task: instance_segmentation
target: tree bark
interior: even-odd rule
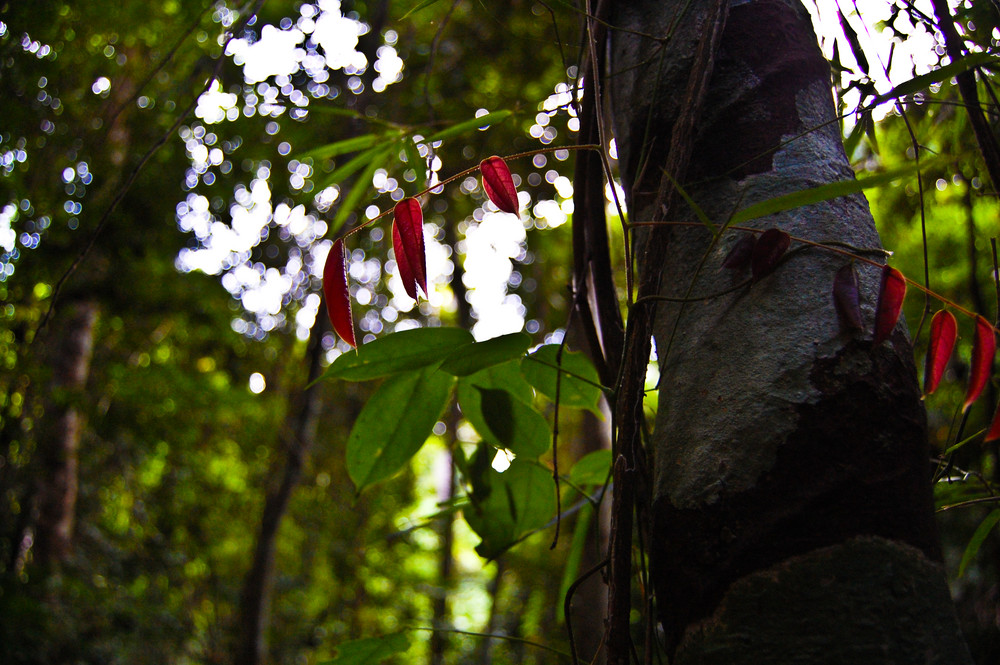
[[[320,311],[310,334],[307,353],[309,367],[306,387],[293,402],[280,438],[286,452],[286,456],[280,482],[267,493],[250,570],[245,579],[240,601],[237,640],[234,661],[235,665],[256,665],[264,660],[267,650],[267,637],[274,572],[274,561],[277,533],[294,490],[301,480],[303,466],[314,443],[321,402],[321,385],[316,382],[322,372],[323,351],[322,338],[328,328],[324,312]]]
[[[47,355],[52,374],[39,441],[40,470],[36,496],[37,514],[32,552],[36,563],[44,569],[63,562],[71,551],[78,483],[77,471],[79,446],[83,422],[77,404],[80,400],[88,378],[98,308],[94,302],[79,301],[66,305],[52,337],[55,345]]]
[[[905,324],[901,321],[887,342],[873,346],[871,333],[881,270],[859,262],[857,266],[865,333],[842,331],[831,296],[834,274],[850,260],[836,253],[796,245],[773,273],[732,292],[733,274],[720,266],[742,232],[726,230],[716,240],[679,196],[663,210],[663,173],[677,147],[678,123],[697,45],[704,40],[711,2],[649,1],[615,4],[612,16],[609,89],[631,222],[664,222],[653,232],[663,263],[638,265],[644,276],[661,270],[660,294],[674,301],[658,303],[652,320],[661,372],[659,407],[649,452],[653,460],[650,537],[651,574],[670,656],[678,662],[760,663],[783,662],[970,662],[957,626],[942,569],[933,512],[925,418]],[[844,151],[832,102],[829,67],[819,51],[806,11],[794,0],[732,1],[714,60],[708,91],[691,133],[684,188],[719,230],[734,211],[784,194],[854,177]],[[879,239],[865,199],[858,194],[749,221],[754,229],[777,227],[796,237],[851,245],[869,257],[878,257]],[[703,301],[676,301],[720,293]]]

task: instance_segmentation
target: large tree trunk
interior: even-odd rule
[[[925,419],[905,325],[900,323],[889,340],[875,347],[871,334],[880,270],[857,264],[865,333],[843,332],[831,296],[834,275],[849,259],[827,251],[808,249],[791,253],[775,272],[750,285],[704,301],[658,303],[653,325],[661,373],[659,408],[652,441],[651,564],[658,608],[674,663],[969,662],[948,595],[933,518]],[[794,0],[732,1],[713,61],[709,89],[695,120],[684,171],[685,189],[719,228],[734,210],[790,192],[853,177],[834,118],[829,68],[818,49],[806,11]],[[664,210],[663,177],[692,66],[714,2],[647,1],[613,4],[608,84],[631,222],[697,220],[679,196]],[[733,275],[720,264],[742,233],[729,230],[715,243],[704,225],[667,225],[652,233],[664,264],[639,264],[641,273],[662,270],[660,294],[676,300],[724,292],[733,285]],[[876,250],[880,242],[864,197],[853,195],[751,221],[755,228],[777,227],[797,237]],[[671,36],[665,44],[639,35]]]

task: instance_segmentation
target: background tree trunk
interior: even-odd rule
[[[250,569],[246,577],[241,594],[237,641],[234,660],[235,665],[255,665],[266,660],[267,650],[267,631],[270,621],[271,598],[274,578],[276,541],[280,524],[286,513],[294,490],[299,485],[305,464],[315,441],[317,424],[321,408],[321,384],[316,381],[322,375],[324,354],[322,339],[329,327],[324,311],[320,311],[311,331],[306,354],[308,373],[304,389],[291,400],[288,416],[279,439],[286,453],[279,482],[268,489],[266,497]]]
[[[78,408],[88,378],[98,308],[92,301],[79,301],[67,305],[54,325],[53,347],[47,355],[52,374],[39,441],[40,470],[36,498],[38,515],[35,524],[33,555],[36,562],[46,569],[65,560],[71,551],[78,482],[77,476],[78,452],[82,428],[82,416]]]
[[[905,326],[901,321],[888,342],[873,347],[871,335],[880,271],[871,265],[857,264],[865,333],[842,332],[831,296],[834,275],[849,259],[827,251],[793,251],[774,273],[753,284],[709,300],[658,305],[654,327],[661,374],[659,408],[652,443],[653,468],[651,562],[660,618],[675,662],[969,662],[947,591],[933,516],[925,419]],[[828,65],[820,53],[806,13],[796,1],[764,0],[732,4],[715,60],[710,89],[695,128],[684,188],[719,228],[735,210],[787,193],[853,177],[834,116]],[[633,222],[696,220],[687,204],[656,210],[654,204],[689,71],[711,2],[645,2],[615,4],[611,40],[610,88],[621,167]],[[720,265],[742,233],[729,230],[716,243],[705,226],[676,224],[661,236],[668,245],[660,293],[675,300],[724,292],[733,285],[733,274]],[[751,221],[756,228],[777,227],[799,238],[846,243],[876,257],[880,242],[864,197],[853,195]],[[671,37],[665,44],[630,32]]]

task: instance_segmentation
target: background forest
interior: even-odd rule
[[[592,576],[575,591],[570,640],[563,601],[574,580],[601,560],[607,527],[593,506],[610,469],[608,418],[596,390],[555,396],[532,382],[534,412],[547,420],[537,436],[547,443],[558,421],[561,521],[552,502],[501,534],[459,510],[471,489],[460,480],[510,464],[455,407],[440,415],[426,444],[400,472],[362,489],[345,464],[353,424],[380,384],[319,377],[350,348],[328,329],[320,278],[333,238],[491,155],[529,155],[508,160],[520,189],[521,219],[491,207],[475,172],[433,192],[424,205],[430,293],[418,303],[409,297],[396,271],[387,218],[366,227],[348,241],[351,294],[360,343],[412,328],[452,326],[470,330],[479,341],[523,331],[524,347],[564,341],[570,299],[576,87],[582,50],[580,2],[215,0],[97,3],[8,0],[0,8],[0,663],[307,663],[338,662],[562,663],[572,647],[593,654],[603,634],[601,584]],[[953,25],[970,55],[950,54],[932,2],[831,2],[812,7],[824,53],[830,58],[847,150],[860,179],[877,176],[865,191],[894,267],[958,305],[997,320],[997,192],[954,75],[973,70],[989,128],[996,127],[1000,11],[994,2],[952,2]],[[949,578],[969,647],[979,664],[1000,659],[1000,508],[996,508],[998,447],[981,443],[1000,394],[995,380],[964,421],[960,413],[969,364],[968,342],[954,355],[941,388],[926,399],[934,452],[944,460],[935,489]],[[904,307],[922,368],[929,312],[941,307],[912,289]],[[622,253],[622,234],[608,185],[611,244]],[[972,320],[961,319],[960,336],[972,340]],[[594,370],[574,355],[578,376]]]

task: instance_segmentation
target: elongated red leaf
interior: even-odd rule
[[[356,348],[357,344],[354,330],[350,299],[347,281],[347,271],[345,251],[342,239],[338,239],[333,245],[327,257],[323,273],[323,287],[328,313],[335,332],[342,339],[352,347]]]
[[[491,202],[501,211],[518,215],[519,207],[517,192],[510,171],[504,160],[498,156],[491,156],[481,162],[480,167],[485,191]]]
[[[422,214],[419,202],[415,199],[409,198],[398,202],[394,209],[393,234],[393,244],[397,262],[400,267],[400,274],[409,295],[416,299],[416,285],[427,295],[425,246],[423,233]]]
[[[888,338],[894,328],[899,317],[906,290],[906,282],[901,272],[891,266],[885,265],[883,269],[876,314],[874,341],[874,345],[879,345]]]
[[[984,439],[984,443],[989,443],[1000,439],[1000,403],[999,401],[990,426]]]
[[[402,282],[407,294],[415,300],[418,298],[416,278],[411,267],[401,238],[398,224],[394,221],[392,225],[392,241],[398,270]]]
[[[775,270],[781,258],[787,250],[790,244],[790,237],[788,233],[776,228],[771,228],[762,233],[753,247],[751,258],[751,271],[753,281],[757,281]]]
[[[996,347],[993,327],[981,316],[977,316],[971,361],[971,367],[969,384],[963,406],[963,413],[979,398],[990,376]]]
[[[733,246],[722,263],[722,267],[735,271],[743,271],[750,263],[751,258],[757,239],[756,235],[751,233],[745,233]]]
[[[860,308],[858,282],[853,263],[849,263],[838,270],[835,276],[833,292],[835,307],[842,326],[847,329],[863,330],[863,325]]]
[[[930,328],[930,335],[925,365],[924,382],[924,392],[928,395],[935,391],[951,357],[957,337],[957,323],[955,318],[948,310],[940,310],[933,316]]]

